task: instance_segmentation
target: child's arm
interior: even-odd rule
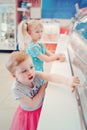
[[[37,104],[40,104],[44,96],[46,87],[47,87],[48,82],[44,83],[40,88],[40,89],[36,95],[32,98],[31,98],[27,96],[24,97],[20,99],[20,103],[21,102],[27,106],[32,107],[30,108],[35,108],[35,107],[39,105]]]
[[[55,54],[50,51],[51,50],[46,49],[46,55],[51,56]]]
[[[66,59],[64,54],[62,53],[58,53],[57,55],[57,59],[55,60],[59,60],[61,62],[65,61],[65,59]],[[46,50],[46,54],[49,56],[55,55],[55,54],[48,50]]]
[[[56,83],[64,84],[68,86],[72,86],[70,87],[80,85],[80,81],[79,81],[78,77],[69,77],[71,78],[67,77],[63,76],[64,75],[55,74],[51,74],[43,72],[38,72],[40,76],[43,80],[50,81]]]
[[[57,54],[53,54],[53,53],[47,50],[46,51],[46,55],[41,53],[38,57],[40,59],[46,62],[51,62],[52,61],[59,60],[61,62],[65,61],[65,55],[62,53]]]
[[[49,62],[57,60],[57,56],[56,55],[48,56],[44,54],[41,53],[38,57],[40,59],[46,62]]]

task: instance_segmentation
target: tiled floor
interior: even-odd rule
[[[7,59],[9,55],[8,53],[0,53],[0,84],[1,82],[0,89],[0,130],[9,130],[9,129],[13,115],[17,106],[18,106],[18,102],[16,101],[15,100],[13,95],[12,94],[11,90],[11,86],[13,82],[14,79],[12,77],[8,71],[6,70],[5,65]],[[45,69],[48,73],[50,71],[51,65],[53,63],[48,63],[46,64],[45,65]]]

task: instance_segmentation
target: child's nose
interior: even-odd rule
[[[31,75],[32,73],[32,71],[30,70],[28,70],[28,75]]]
[[[43,33],[39,33],[40,37],[42,34]]]

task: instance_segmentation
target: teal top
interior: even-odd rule
[[[43,65],[44,61],[38,58],[39,55],[42,54],[46,54],[46,49],[42,42],[38,43],[29,43],[29,44],[26,50],[26,53],[30,55],[32,59],[33,63],[35,67],[35,70],[39,71],[43,71],[44,70]]]

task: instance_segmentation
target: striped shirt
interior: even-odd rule
[[[14,95],[16,99],[17,100],[24,97],[25,96],[27,96],[31,98],[35,96],[38,92],[40,88],[42,85],[42,81],[39,75],[38,74],[37,72],[35,76],[35,77],[33,81],[34,82],[32,82],[34,87],[32,88],[31,88],[28,86],[21,83],[17,81],[15,81],[12,87],[12,90]],[[39,104],[34,108],[32,108],[28,106],[27,106],[20,102],[21,107],[25,110],[30,111],[36,110],[37,109],[42,106],[44,97],[43,98]]]

